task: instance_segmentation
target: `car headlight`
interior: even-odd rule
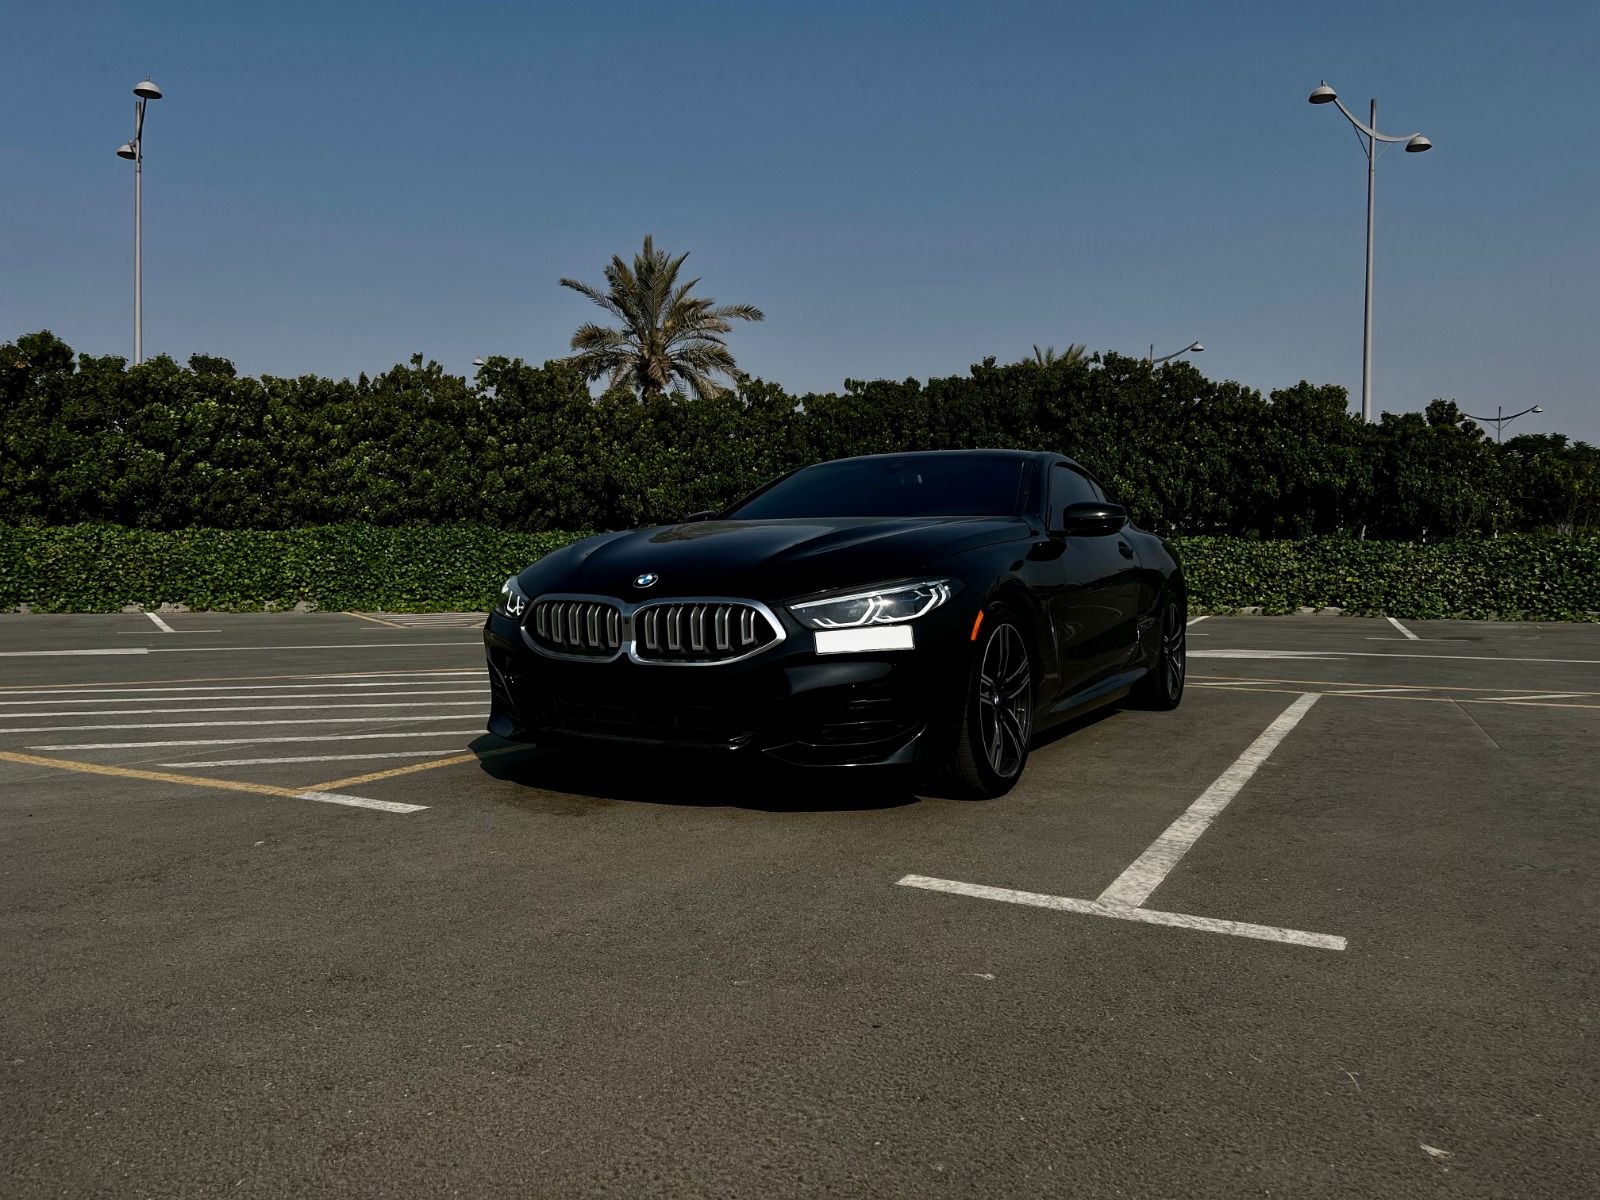
[[[519,620],[527,610],[529,599],[521,589],[517,577],[513,576],[503,584],[495,608],[497,614]]]
[[[789,605],[790,612],[803,624],[815,630],[855,629],[871,626],[900,624],[921,617],[949,599],[952,588],[949,580],[925,580],[912,583],[886,585]]]

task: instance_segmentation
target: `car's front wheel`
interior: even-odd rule
[[[1013,614],[1001,604],[986,608],[979,629],[978,646],[964,698],[955,747],[942,772],[955,792],[967,798],[984,799],[1001,796],[1015,786],[1027,762],[1033,720],[1034,686],[1032,658],[1026,633]]]

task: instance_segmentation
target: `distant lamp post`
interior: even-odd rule
[[[1367,184],[1366,254],[1362,380],[1362,421],[1371,421],[1371,371],[1375,170],[1378,143],[1404,143],[1406,153],[1422,153],[1432,148],[1432,142],[1420,133],[1399,136],[1383,134],[1376,129],[1377,99],[1370,100],[1370,121],[1364,125],[1339,101],[1335,91],[1324,81],[1309,94],[1308,101],[1314,105],[1334,104],[1356,130],[1368,161]]]
[[[1508,415],[1503,415],[1503,406],[1497,406],[1497,415],[1493,418],[1474,416],[1470,414],[1462,414],[1473,420],[1485,425],[1495,424],[1497,432],[1497,443],[1503,443],[1503,425],[1524,415],[1544,412],[1542,405],[1534,405],[1521,411]]]
[[[497,389],[492,385],[483,385],[481,382],[483,369],[487,364],[487,360],[482,357],[477,357],[472,360],[472,365],[476,369],[480,382],[479,386],[484,388],[492,395],[497,396]]]
[[[1206,349],[1198,340],[1183,348],[1170,354],[1156,357],[1154,344],[1151,343],[1147,363],[1152,366],[1175,358],[1187,353],[1203,353]]]
[[[147,101],[162,99],[163,92],[148,77],[134,85],[133,92],[136,98],[134,138],[117,149],[117,155],[134,163],[135,178],[134,199],[134,364],[142,363],[142,132]]]

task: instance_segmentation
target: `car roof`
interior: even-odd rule
[[[978,456],[1026,459],[1054,458],[1059,457],[1051,452],[995,448],[968,448],[963,449],[923,450],[846,456],[828,461],[836,462],[853,461],[859,459],[890,459],[944,456]]]
[[[924,450],[847,456],[825,461],[832,462],[843,462],[861,459],[893,459],[960,455],[1011,458],[1030,461],[1064,462],[1088,473],[1085,468],[1069,457],[1052,451],[1028,450],[1001,448],[969,448],[965,449]]]

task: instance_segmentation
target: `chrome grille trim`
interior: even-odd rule
[[[719,666],[738,662],[782,643],[788,637],[784,626],[772,610],[759,601],[733,597],[665,597],[631,603],[612,597],[583,594],[547,593],[533,598],[521,627],[524,643],[540,655],[573,661],[612,662],[625,655],[635,663],[652,666]]]
[[[594,597],[544,596],[531,603],[522,625],[524,640],[534,649],[549,656],[589,661],[612,661],[622,652],[622,614],[616,602]]]
[[[711,665],[740,660],[780,640],[781,628],[766,610],[751,601],[719,598],[664,599],[640,602],[633,615],[634,638],[631,654],[635,661],[663,664],[677,663]]]

